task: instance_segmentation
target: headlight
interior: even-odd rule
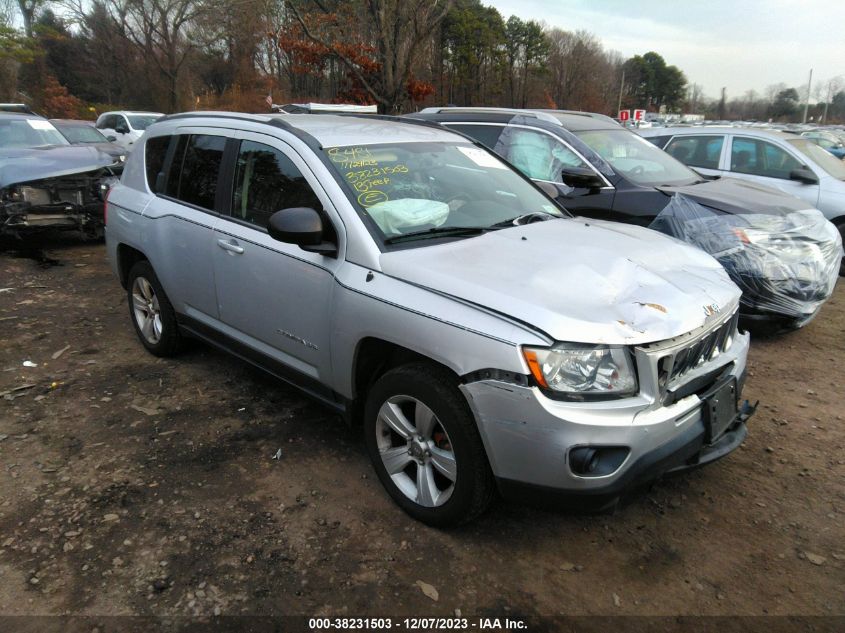
[[[126,159],[126,155],[119,155],[119,162],[125,162]]]
[[[551,348],[523,347],[523,354],[535,379],[541,387],[563,394],[591,396],[614,396],[631,395],[637,392],[638,385],[633,362],[630,351],[624,347],[602,346],[571,344],[558,344]]]

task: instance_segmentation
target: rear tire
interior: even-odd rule
[[[364,427],[366,446],[377,475],[391,497],[410,516],[431,526],[446,527],[468,522],[480,515],[490,505],[494,492],[493,478],[474,417],[452,374],[443,368],[428,363],[417,363],[399,367],[389,371],[373,385],[367,397],[364,416]]]
[[[130,270],[127,281],[127,294],[130,316],[138,338],[147,350],[156,356],[167,357],[175,355],[182,348],[182,337],[179,331],[174,309],[166,295],[150,263],[144,260],[134,264]]]

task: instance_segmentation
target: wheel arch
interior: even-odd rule
[[[381,338],[369,336],[362,339],[358,342],[354,355],[352,377],[353,403],[350,421],[354,424],[360,424],[363,412],[363,405],[370,387],[382,376],[390,370],[400,366],[417,362],[429,363],[448,371],[458,381],[460,376],[454,369],[430,357],[409,348]]]
[[[148,257],[141,251],[121,242],[117,247],[117,271],[120,282],[124,289],[127,287],[129,272],[136,263],[140,261],[149,261]]]

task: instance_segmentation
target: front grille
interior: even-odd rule
[[[685,347],[675,352],[671,359],[671,369],[668,382],[673,382],[681,378],[686,374],[710,361],[715,359],[730,348],[737,330],[739,316],[738,312],[720,326],[708,332],[700,338],[692,341]],[[666,357],[661,364],[665,367]]]

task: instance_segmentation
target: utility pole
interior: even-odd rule
[[[828,85],[828,92],[826,100],[824,106],[824,110],[821,119],[821,124],[825,124],[828,110],[828,106],[831,99],[832,88],[833,80],[831,79]]]
[[[618,113],[621,109],[624,86],[625,76],[625,71],[623,67],[622,74],[620,86],[620,90],[619,94],[617,112],[617,116],[619,116]]]
[[[812,80],[813,69],[810,69],[807,91],[804,109],[803,114],[803,118],[802,123],[806,124],[807,120],[808,112],[809,101],[811,88]]]

